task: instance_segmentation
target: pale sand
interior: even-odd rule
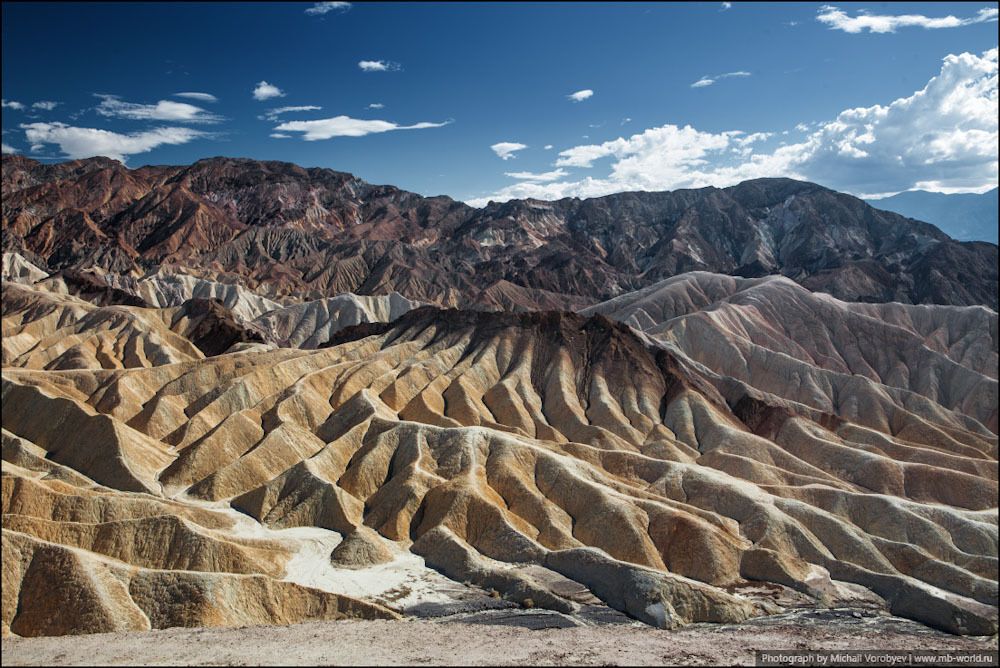
[[[286,571],[283,580],[333,593],[369,600],[398,609],[404,609],[422,603],[457,603],[473,598],[482,598],[484,594],[481,590],[455,582],[426,566],[423,558],[387,540],[383,544],[396,555],[394,561],[358,569],[337,568],[331,563],[330,556],[333,550],[344,539],[340,533],[319,527],[307,526],[276,529],[265,526],[249,516],[232,508],[228,502],[209,502],[181,494],[174,499],[224,514],[234,520],[235,524],[229,531],[237,537],[272,540],[287,545],[294,554],[286,565]]]
[[[2,665],[358,665],[464,665],[664,665],[753,665],[753,649],[938,649],[997,650],[997,639],[948,636],[902,620],[787,620],[725,627],[703,625],[672,632],[634,626],[592,626],[562,629],[529,630],[517,627],[439,622],[423,620],[308,623],[284,627],[250,627],[235,629],[172,629],[157,631],[43,638],[4,638],[2,645]]]

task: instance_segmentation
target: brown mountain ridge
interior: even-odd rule
[[[784,179],[759,179],[728,188],[624,193],[591,199],[517,200],[476,209],[446,197],[424,197],[388,186],[374,186],[343,172],[275,162],[225,158],[204,159],[189,166],[126,167],[113,160],[98,158],[48,165],[18,156],[3,156],[3,247],[50,271],[96,266],[119,274],[175,267],[202,277],[241,283],[265,296],[313,299],[344,293],[378,295],[396,291],[409,298],[443,305],[525,310],[541,308],[579,308],[693,269],[743,276],[784,275],[810,289],[852,301],[997,305],[997,246],[982,242],[957,242],[933,226],[870,207],[861,200],[814,184]]]

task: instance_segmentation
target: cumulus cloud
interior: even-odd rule
[[[218,98],[212,94],[201,92],[180,92],[173,95],[176,97],[181,97],[190,99],[194,99],[199,101],[213,103],[218,102]]]
[[[580,102],[590,98],[594,95],[594,91],[589,89],[585,89],[573,93],[567,96],[567,98],[574,102]]]
[[[552,171],[541,173],[537,173],[525,171],[519,172],[506,172],[505,175],[512,178],[520,180],[538,182],[548,182],[557,180],[568,175],[566,171],[560,168]]]
[[[555,167],[593,170],[598,161],[611,160],[604,176],[546,181],[526,181],[509,186],[486,198],[469,202],[478,206],[491,199],[499,201],[526,197],[556,199],[569,196],[590,197],[632,190],[665,190],[713,185],[723,187],[753,178],[782,176],[808,180],[861,196],[920,188],[944,192],[979,191],[996,186],[998,175],[998,60],[996,47],[979,55],[965,53],[944,57],[940,72],[920,90],[885,104],[844,110],[832,119],[799,128],[805,135],[799,142],[761,149],[776,133],[732,131],[714,133],[670,124],[599,144],[580,145],[560,152]]]
[[[527,148],[527,145],[516,142],[500,142],[490,146],[491,150],[495,152],[497,156],[506,161],[515,157],[514,153]]]
[[[258,118],[262,120],[277,121],[279,116],[286,113],[293,113],[309,111],[318,111],[322,109],[322,106],[309,105],[303,105],[299,106],[287,106],[271,109],[264,114],[258,117]]]
[[[545,150],[550,150],[554,148],[554,146],[550,144],[546,144],[543,148]]]
[[[893,33],[900,27],[921,27],[925,29],[934,29],[953,28],[986,22],[997,21],[1000,10],[994,7],[980,9],[975,16],[967,18],[959,18],[952,15],[937,18],[933,18],[917,14],[893,15],[879,15],[860,10],[857,16],[852,17],[836,6],[824,5],[818,11],[817,20],[828,25],[832,29],[841,30],[848,33],[858,34],[866,30],[872,33]]]
[[[341,13],[348,11],[353,5],[349,2],[337,1],[316,2],[312,7],[306,9],[305,12],[308,15],[323,15],[335,11]]]
[[[732,5],[732,3],[727,1],[721,3],[720,11],[725,11],[731,9]]]
[[[20,111],[25,109],[25,105],[19,102],[15,101],[9,101],[3,98],[2,103],[2,108],[15,110]]]
[[[262,101],[278,97],[283,97],[287,94],[276,86],[271,84],[266,81],[262,80],[255,87],[252,94],[255,100]]]
[[[19,150],[5,143],[0,143],[2,146],[2,154],[7,155],[11,155],[19,153]]]
[[[735,77],[747,77],[751,76],[751,72],[741,71],[734,71],[713,76],[715,77],[703,76],[697,81],[691,84],[691,88],[699,88],[713,85],[717,80]]]
[[[162,145],[180,145],[208,135],[202,131],[183,127],[162,127],[146,131],[123,134],[101,129],[69,126],[62,122],[21,124],[20,128],[24,130],[26,138],[30,144],[57,144],[65,156],[74,159],[98,156],[104,156],[124,162],[129,155],[144,153]]]
[[[96,109],[98,114],[108,117],[113,117],[134,120],[155,120],[181,122],[210,123],[219,122],[222,118],[199,107],[186,103],[167,100],[161,100],[154,104],[141,104],[122,101],[117,95],[97,95],[102,100]]]
[[[369,120],[357,119],[342,115],[331,118],[305,121],[292,121],[283,123],[274,128],[277,132],[301,132],[303,140],[310,141],[324,140],[336,137],[359,137],[371,134],[380,133],[397,130],[406,130],[436,128],[448,125],[451,121],[437,123],[431,122],[422,122],[411,125],[400,125],[396,123],[382,120]]]
[[[50,111],[60,104],[60,102],[44,100],[35,102],[31,105],[33,109],[36,109],[46,111]]]
[[[368,109],[379,110],[377,109],[382,109],[386,106],[385,105],[381,103],[372,103],[367,106]]]
[[[399,70],[400,68],[399,64],[382,60],[362,60],[358,62],[358,66],[362,71],[369,72],[382,72]]]

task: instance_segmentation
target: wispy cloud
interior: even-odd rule
[[[2,154],[7,155],[11,155],[19,153],[19,150],[5,143],[2,143]]]
[[[848,33],[857,34],[866,30],[872,33],[893,33],[900,27],[920,27],[926,29],[954,28],[998,20],[999,10],[995,7],[988,7],[979,10],[975,16],[967,18],[958,18],[952,15],[935,18],[917,14],[891,15],[872,14],[860,9],[857,16],[852,17],[836,6],[824,5],[818,11],[817,20],[828,25],[832,29],[841,30]]]
[[[316,2],[312,7],[306,9],[305,14],[314,16],[319,15],[323,15],[334,11],[341,13],[348,11],[353,5],[349,2],[337,1]]]
[[[308,105],[302,105],[300,106],[287,106],[271,109],[264,114],[257,117],[262,120],[277,121],[280,115],[287,113],[293,113],[322,110],[322,106]]]
[[[60,102],[54,101],[43,100],[35,102],[31,105],[33,109],[36,109],[46,111],[50,111],[60,104]]]
[[[62,122],[21,124],[28,142],[34,145],[57,144],[65,156],[74,159],[98,156],[104,156],[124,162],[129,155],[145,153],[159,146],[185,144],[195,139],[208,136],[206,132],[184,127],[163,127],[141,132],[123,134],[101,129],[69,126]]]
[[[551,150],[555,147],[551,144],[547,144],[542,148],[545,150]]]
[[[594,95],[594,91],[590,89],[584,89],[573,93],[567,96],[568,99],[574,102],[581,102],[588,99]]]
[[[25,109],[25,105],[17,101],[9,101],[3,98],[2,103],[2,108],[15,110],[20,111]]]
[[[500,142],[490,146],[491,149],[503,160],[507,160],[516,157],[513,153],[527,148],[527,145],[516,142]]]
[[[737,77],[748,77],[752,75],[750,72],[742,71],[735,71],[716,75],[712,77],[704,76],[697,81],[691,84],[691,88],[700,88],[710,86],[722,79]]]
[[[201,92],[180,92],[173,95],[176,97],[181,97],[190,99],[194,99],[199,101],[213,103],[218,102],[218,98],[212,94]]]
[[[358,62],[358,66],[362,71],[369,72],[378,72],[395,71],[400,69],[400,64],[382,60],[362,60]]]
[[[569,174],[561,168],[552,171],[541,173],[537,173],[525,171],[519,172],[505,172],[505,175],[512,178],[525,181],[542,182],[548,182],[557,180],[563,178]]]
[[[722,2],[720,7],[720,11],[726,11],[732,8],[732,2],[731,2],[725,1],[727,2]]]
[[[285,97],[285,92],[276,86],[271,84],[266,81],[262,80],[255,87],[252,95],[255,100],[262,101],[278,97]]]
[[[367,106],[368,109],[379,110],[377,109],[382,109],[386,106],[385,105],[381,103],[372,103]]]
[[[382,120],[371,120],[357,119],[342,115],[331,118],[305,121],[292,121],[283,123],[274,128],[277,132],[301,132],[303,140],[312,141],[330,139],[334,137],[360,137],[370,134],[381,133],[397,130],[406,130],[436,128],[447,125],[453,121],[446,121],[438,123],[430,122],[422,122],[411,125],[400,125],[396,123]]]
[[[292,136],[287,134],[275,132],[269,135],[271,138],[280,139],[292,138]]]
[[[143,104],[127,102],[115,95],[97,94],[102,101],[96,108],[97,113],[103,116],[135,120],[156,120],[180,122],[209,123],[219,122],[223,118],[199,107],[186,103],[167,100],[161,100],[154,104]]]

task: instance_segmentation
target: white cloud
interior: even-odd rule
[[[329,1],[325,2],[317,2],[311,7],[306,9],[305,12],[308,15],[324,15],[332,11],[336,11],[341,13],[349,10],[352,5],[350,2],[335,1]]]
[[[527,145],[515,142],[500,142],[490,146],[491,149],[503,160],[507,160],[516,157],[513,153],[527,148]]]
[[[31,105],[33,109],[37,109],[45,111],[50,111],[60,104],[60,102],[44,100],[35,102]]]
[[[276,86],[271,84],[266,81],[262,80],[256,86],[253,91],[253,97],[255,100],[262,101],[278,97],[283,97],[287,94]]]
[[[221,121],[221,117],[191,104],[166,100],[161,100],[155,104],[142,104],[125,102],[115,95],[96,95],[102,99],[96,110],[101,116],[138,120],[157,120],[183,122],[215,123]]]
[[[176,97],[181,97],[200,101],[213,103],[218,102],[218,98],[212,94],[201,92],[180,92],[173,95]]]
[[[268,135],[272,138],[279,139],[292,138],[292,136],[287,134],[275,132]]]
[[[19,153],[19,150],[5,143],[0,143],[2,146],[2,155],[11,155]]]
[[[550,144],[546,144],[543,148],[545,150],[550,150],[554,148],[554,146]]]
[[[45,148],[44,144],[32,144],[30,147],[30,151],[34,154],[41,153]]]
[[[385,105],[381,103],[372,103],[367,106],[368,109],[379,110],[377,109],[382,109],[386,106]]]
[[[867,30],[871,33],[893,33],[900,27],[921,27],[927,29],[952,28],[987,22],[996,21],[1000,12],[996,7],[980,9],[974,17],[961,19],[952,15],[936,18],[916,14],[896,15],[877,15],[861,10],[857,16],[851,17],[836,6],[824,5],[818,11],[817,20],[835,29],[854,34]]]
[[[732,5],[732,3],[727,1],[721,3],[720,11],[725,11],[731,9]]]
[[[521,180],[539,182],[548,182],[557,180],[568,175],[566,171],[560,168],[552,171],[541,173],[536,173],[524,171],[520,172],[505,172],[506,176],[516,179]]]
[[[322,109],[322,107],[313,105],[303,105],[299,106],[287,106],[271,109],[264,114],[258,117],[260,120],[277,121],[280,114],[310,111],[318,111]]]
[[[728,147],[731,137],[743,133],[733,132],[718,134],[700,132],[689,126],[681,128],[671,124],[662,127],[650,129],[626,139],[620,138],[597,145],[584,145],[561,151],[555,164],[559,167],[591,168],[596,160],[608,157],[619,158],[612,171],[623,175],[626,171],[632,176],[638,176],[645,171],[663,174],[665,170],[671,172],[681,172],[689,168],[702,165],[707,152]]]
[[[691,84],[690,88],[699,88],[713,85],[715,82],[721,79],[737,77],[747,77],[751,76],[751,72],[741,71],[736,71],[720,74],[713,77],[704,76],[697,81]]]
[[[809,180],[853,194],[892,193],[919,187],[943,192],[978,191],[996,186],[998,178],[998,59],[996,47],[980,55],[966,53],[944,57],[940,72],[920,90],[886,104],[844,110],[831,120],[797,128],[808,135],[798,142],[759,151],[761,144],[775,133],[730,131],[716,133],[700,131],[690,126],[667,125],[599,144],[577,146],[560,152],[555,167],[593,168],[598,160],[612,159],[606,175],[573,180],[527,181],[506,187],[487,198],[470,202],[476,206],[491,199],[499,201],[526,197],[556,199],[569,196],[590,197],[632,190],[664,190],[712,185],[722,187],[753,178],[782,176]]]
[[[571,101],[576,102],[580,102],[590,98],[594,95],[594,91],[589,89],[585,89],[573,93],[567,96]]]
[[[54,123],[42,123],[20,124],[28,141],[33,144],[57,144],[65,156],[76,159],[97,156],[104,156],[124,162],[128,155],[144,153],[162,145],[175,145],[184,144],[198,138],[207,136],[207,133],[184,127],[163,127],[141,132],[122,134],[100,129],[76,127],[56,122]]]
[[[15,101],[9,101],[3,98],[2,103],[2,108],[12,109],[20,111],[25,109],[25,105],[19,102]]]
[[[427,122],[422,122],[406,126],[382,120],[370,120],[356,119],[346,116],[339,116],[331,118],[305,121],[292,121],[283,123],[275,127],[275,131],[294,132],[303,132],[302,138],[307,141],[314,141],[328,139],[335,137],[359,137],[371,134],[399,130],[436,128],[447,125],[452,121],[447,121],[439,123]]]
[[[365,72],[376,72],[395,71],[400,69],[399,64],[387,61],[379,60],[362,60],[358,62],[358,67]]]

